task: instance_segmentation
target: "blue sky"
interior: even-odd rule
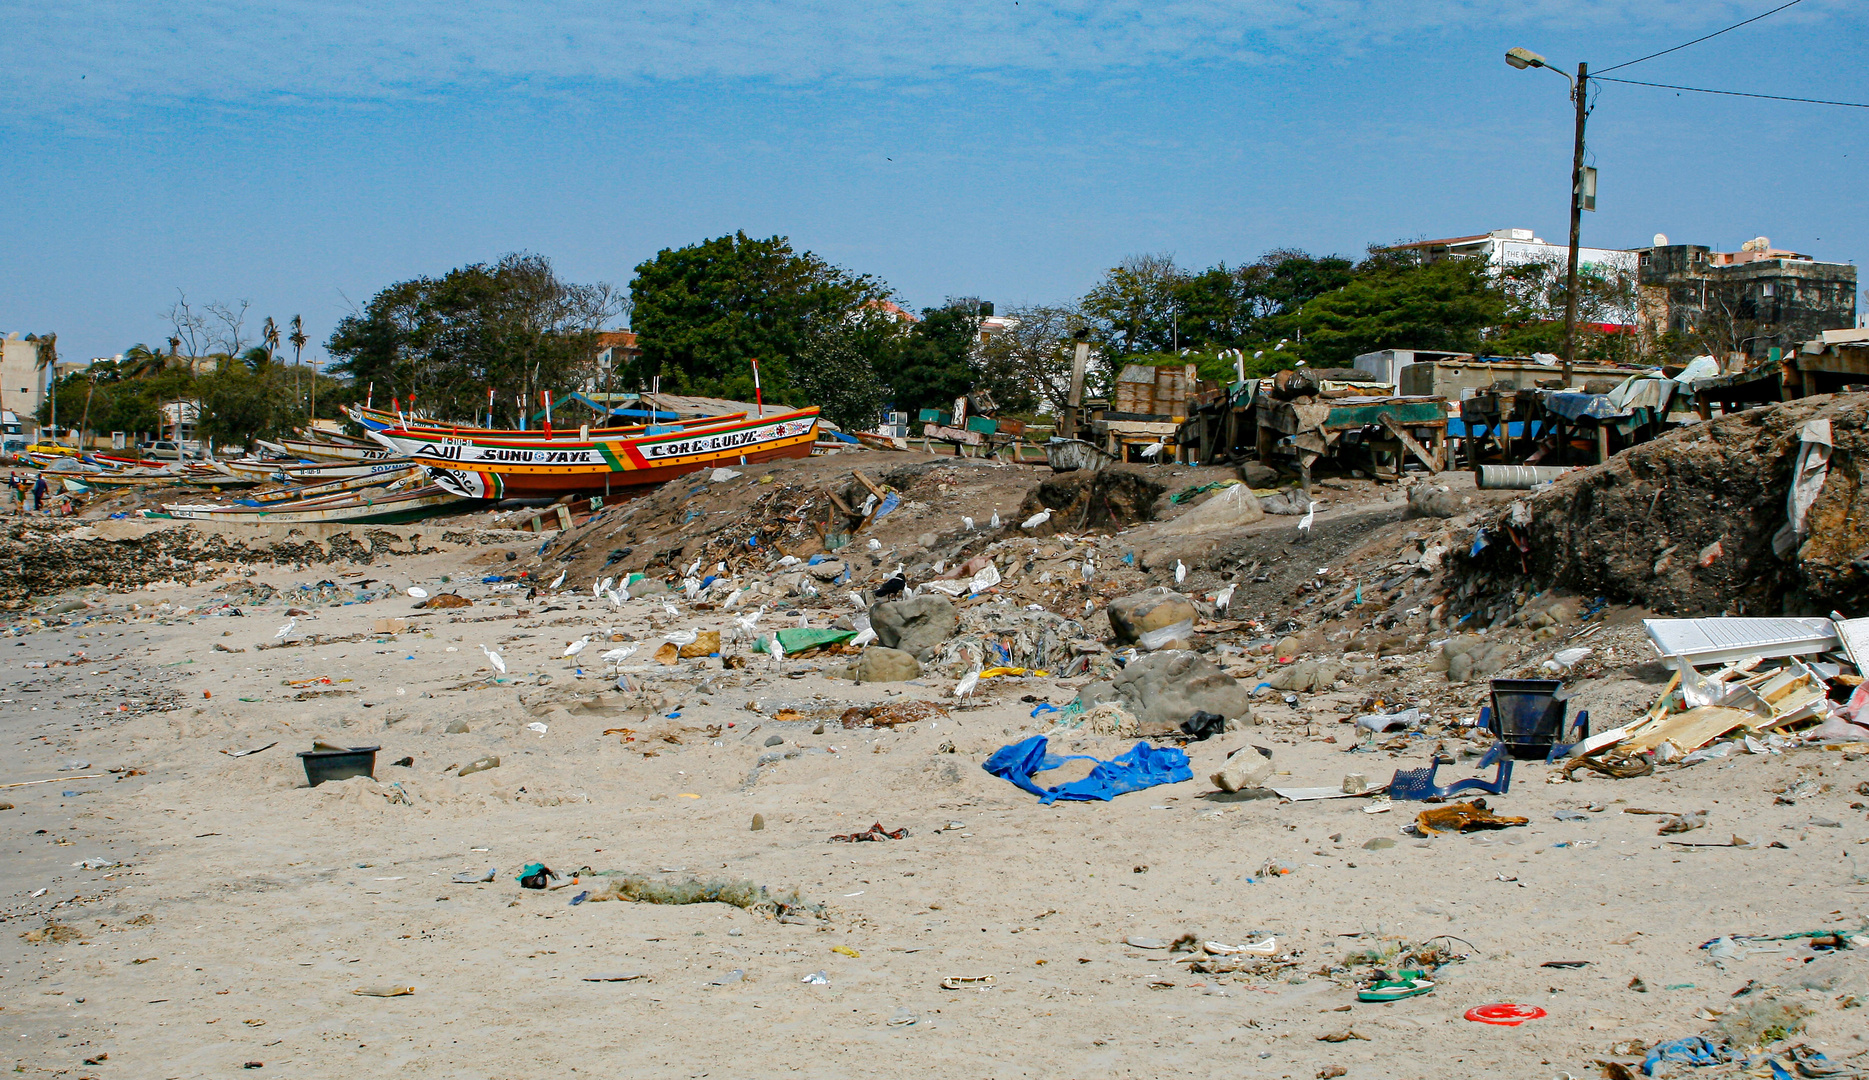
[[[419,5],[390,0],[159,4],[129,0],[0,0],[8,73],[0,83],[0,330],[57,331],[65,358],[111,354],[168,336],[161,314],[182,288],[193,301],[250,299],[252,318],[302,316],[320,344],[340,316],[387,283],[525,249],[550,256],[567,278],[627,283],[634,266],[660,249],[734,231],[784,235],[840,264],[884,278],[915,308],[970,294],[1008,304],[1072,299],[1127,253],[1168,251],[1188,266],[1249,261],[1273,246],[1358,254],[1368,242],[1522,227],[1562,240],[1572,118],[1561,77],[1507,67],[1503,50],[1521,44],[1567,66],[1608,67],[1767,10],[1775,0],[1260,0],[1105,3],[1092,0],[534,3],[485,0]],[[1838,262],[1869,258],[1869,112],[1603,84],[1590,129],[1601,211],[1585,217],[1586,245],[1645,245],[1655,233],[1730,250],[1752,236]],[[1869,7],[1850,0],[1807,1],[1713,41],[1614,73],[1631,79],[1869,102]]]

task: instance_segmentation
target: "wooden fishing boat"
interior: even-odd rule
[[[273,524],[393,524],[414,521],[458,508],[468,499],[430,483],[410,491],[378,495],[347,493],[341,496],[262,506],[165,504],[161,511],[143,511],[143,516],[155,518]]]
[[[407,482],[421,476],[421,469],[412,463],[394,471],[374,473],[361,476],[345,478],[307,486],[277,487],[251,493],[241,501],[256,504],[269,504],[304,499],[320,498],[345,492]]]
[[[440,486],[470,498],[525,498],[601,494],[658,483],[706,468],[809,456],[818,431],[817,407],[760,418],[717,419],[713,425],[678,428],[657,427],[632,438],[511,442],[484,441],[424,444],[410,454]]]
[[[392,457],[372,462],[345,462],[317,463],[281,466],[281,472],[289,481],[301,483],[316,483],[331,480],[377,475],[408,468],[412,463],[409,457]]]
[[[370,461],[379,460],[396,455],[398,451],[383,447],[323,441],[282,438],[275,442],[258,441],[260,445],[288,455],[334,461]]]
[[[354,408],[350,413],[372,439],[400,454],[411,454],[416,448],[432,443],[494,441],[503,443],[553,441],[569,438],[603,441],[640,436],[651,431],[678,430],[708,426],[745,418],[745,412],[649,424],[636,424],[597,428],[515,430],[401,421],[392,414],[377,414]]]

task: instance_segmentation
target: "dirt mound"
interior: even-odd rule
[[[1034,531],[1034,536],[1058,533],[1113,532],[1155,519],[1154,504],[1167,491],[1166,487],[1138,471],[1115,467],[1092,473],[1080,471],[1058,474],[1039,483],[1027,494],[1015,517],[1021,522],[1043,510],[1051,510],[1052,518]]]
[[[1462,609],[1472,609],[1504,591],[1559,586],[1584,595],[1637,602],[1655,611],[1679,614],[1800,614],[1857,609],[1869,595],[1869,493],[1864,487],[1864,468],[1869,465],[1869,393],[1806,398],[1685,427],[1617,455],[1603,465],[1571,474],[1489,517],[1453,561]],[[1774,538],[1787,524],[1787,498],[1806,423],[1828,420],[1834,447],[1826,477],[1808,514],[1806,534],[1785,559],[1774,553]]]

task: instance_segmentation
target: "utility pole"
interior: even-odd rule
[[[1587,63],[1579,62],[1573,89],[1575,108],[1575,130],[1569,218],[1569,254],[1566,276],[1565,334],[1563,377],[1566,387],[1571,386],[1575,361],[1581,217],[1584,199],[1584,166],[1585,132],[1587,113]]]

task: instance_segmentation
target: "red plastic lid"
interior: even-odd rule
[[[1517,1026],[1526,1020],[1545,1018],[1547,1014],[1543,1008],[1510,1003],[1499,1003],[1474,1007],[1464,1014],[1467,1020],[1503,1026]]]

